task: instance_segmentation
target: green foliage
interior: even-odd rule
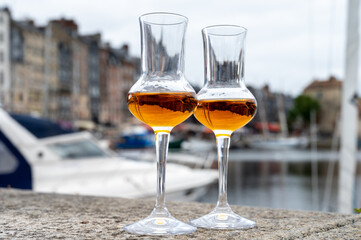
[[[308,124],[310,123],[310,118],[312,110],[317,112],[320,108],[320,106],[317,100],[306,95],[299,95],[294,101],[294,108],[289,111],[288,116],[288,120],[291,124],[299,118],[300,118],[302,119],[303,123]]]
[[[361,208],[357,209],[356,207],[354,210],[354,211],[359,214],[361,214]]]

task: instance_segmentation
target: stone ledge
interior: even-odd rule
[[[0,189],[0,239],[159,239],[163,237],[155,237],[130,234],[122,230],[123,226],[147,216],[153,208],[154,200],[132,200],[113,198],[52,194],[43,194],[27,191]],[[255,229],[226,231],[199,229],[193,234],[169,237],[165,239],[295,239],[299,238],[312,239],[361,239],[361,215],[345,215],[333,213],[310,212],[236,206],[233,206],[233,210],[243,216],[256,221],[258,225]],[[207,213],[213,209],[214,205],[197,203],[173,203],[168,203],[168,208],[175,217],[186,222]]]

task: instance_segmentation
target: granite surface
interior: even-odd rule
[[[42,194],[29,191],[23,191],[8,189],[0,189],[0,239],[361,239],[361,215],[345,215],[332,213],[310,212],[236,206],[232,207],[235,212],[245,217],[256,221],[258,225],[256,228],[247,230],[232,230],[228,231],[199,229],[192,234],[167,237],[136,235],[128,233],[122,230],[123,226],[147,216],[153,208],[154,200],[130,200],[118,198],[113,198],[51,194]],[[174,203],[168,203],[168,208],[175,217],[187,222],[191,219],[204,215],[213,209],[214,205],[210,204],[190,203]]]

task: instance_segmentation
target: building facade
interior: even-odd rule
[[[134,60],[128,56],[128,46],[124,45],[122,48],[118,49],[107,48],[102,50],[101,57],[101,84],[100,86],[102,111],[101,118],[101,122],[112,125],[118,125],[125,119],[131,117],[130,113],[127,106],[127,98],[129,90],[134,83],[136,74],[136,64]]]
[[[252,126],[264,134],[268,134],[270,132],[274,132],[281,133],[285,135],[288,135],[287,117],[288,113],[293,107],[293,96],[281,93],[272,92],[267,84],[263,87],[258,89],[258,88],[249,87],[249,89],[255,97],[257,102],[257,113],[253,119],[248,126]]]
[[[101,106],[100,93],[100,72],[99,70],[100,66],[100,62],[99,58],[100,52],[99,48],[100,48],[101,37],[100,34],[96,34],[92,35],[82,36],[83,41],[87,44],[88,48],[88,57],[87,61],[88,65],[88,92],[90,103],[90,116],[92,121],[96,123],[100,123],[99,118]]]
[[[73,38],[77,36],[77,30],[78,28],[74,21],[63,19],[50,21],[47,27],[49,28],[49,36],[51,44],[50,48],[47,49],[50,50],[50,61],[52,64],[49,71],[49,76],[52,80],[50,86],[51,91],[50,97],[52,100],[53,105],[51,109],[50,116],[51,118],[69,121],[73,121],[72,102],[73,78],[73,64],[74,66],[73,57]]]
[[[335,77],[331,76],[328,80],[324,81],[320,80],[315,80],[304,89],[303,94],[311,97],[317,100],[320,105],[320,109],[317,117],[318,121],[318,129],[320,134],[327,135],[331,135],[335,128],[338,121],[340,121],[341,100],[342,92],[342,82]]]
[[[122,64],[120,70],[120,96],[121,98],[119,103],[121,110],[120,109],[122,119],[126,119],[132,116],[128,109],[127,101],[128,97],[128,93],[130,89],[133,85],[137,75],[135,63],[135,62],[131,59],[126,58],[122,60]]]
[[[11,24],[11,16],[10,11],[6,8],[2,8],[4,9],[0,9],[0,106],[4,107],[9,108],[11,104],[11,67],[10,69],[11,63],[10,54]]]
[[[72,42],[72,49],[73,53],[72,55],[73,59],[72,60],[73,64],[72,73],[72,78],[73,82],[72,89],[72,117],[74,121],[81,120],[90,120],[90,102],[88,92],[88,46],[79,38],[74,38]]]
[[[108,85],[110,84],[109,78],[110,48],[110,47],[107,43],[106,45],[100,48],[99,55],[100,73],[99,71],[100,79],[100,106],[100,119],[99,119],[101,123],[110,124],[109,115],[110,114],[109,103],[108,99],[109,99]]]
[[[54,120],[74,122],[80,120],[92,121],[96,123],[118,125],[122,123],[129,114],[127,106],[127,94],[139,71],[139,58],[131,58],[128,53],[128,45],[118,49],[111,48],[109,44],[102,44],[100,34],[87,35],[81,36],[78,32],[78,26],[73,20],[64,18],[50,21],[44,26],[40,27],[30,20],[22,21],[16,21],[11,18],[11,12],[7,9],[0,9],[0,103],[6,110],[20,113],[41,115]]]
[[[12,97],[11,99],[12,103],[10,107],[12,111],[20,113],[29,113],[40,116],[42,114],[43,108],[44,62],[45,64],[44,55],[44,41],[45,41],[43,29],[36,27],[33,21],[29,20],[28,21],[16,22],[12,22],[12,36],[11,40],[13,41],[11,51],[13,52],[12,63],[11,93]]]

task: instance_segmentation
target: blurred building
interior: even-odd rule
[[[20,21],[14,21],[8,9],[4,8],[0,10],[0,104],[7,110],[25,114],[30,113],[44,116],[56,120],[70,121],[85,120],[100,123],[110,123],[117,126],[129,115],[126,104],[127,94],[139,73],[139,58],[129,57],[127,44],[116,50],[108,44],[102,44],[100,33],[89,35],[79,35],[78,26],[74,20],[62,18],[50,21],[43,27],[36,26],[32,20]]]
[[[72,101],[73,71],[72,43],[73,37],[77,37],[77,26],[74,21],[62,19],[50,21],[46,27],[47,35],[46,33],[47,41],[51,45],[45,49],[49,52],[44,53],[47,57],[46,73],[48,74],[49,86],[49,94],[48,101],[44,102],[45,108],[48,103],[48,117],[54,119],[58,119],[70,121],[73,119],[72,116],[71,99]]]
[[[12,53],[11,62],[11,90],[9,91],[11,94],[11,106],[8,108],[16,112],[27,112],[38,115],[41,115],[43,110],[43,101],[44,71],[44,44],[45,40],[44,33],[44,29],[36,27],[32,20],[27,20],[25,21],[13,21],[11,25],[12,32],[11,37],[11,47],[10,49]]]
[[[118,125],[122,119],[125,119],[130,116],[127,105],[127,96],[129,90],[134,83],[134,80],[137,74],[136,67],[136,61],[132,58],[129,57],[128,46],[124,45],[122,48],[118,49],[109,48],[109,46],[101,51],[101,59],[104,73],[101,74],[101,101],[102,107],[101,122],[113,125]]]
[[[109,109],[109,113],[107,121],[108,122],[112,124],[115,124],[120,121],[121,117],[121,103],[122,99],[121,92],[121,83],[120,79],[121,75],[121,63],[120,59],[118,59],[114,51],[112,51],[109,57],[108,68],[108,76],[107,95],[107,99],[106,99]]]
[[[130,57],[128,50],[128,45],[124,45],[119,49],[117,51],[117,56],[120,60],[121,62],[120,75],[121,82],[120,80],[120,93],[121,99],[119,103],[120,103],[122,118],[125,119],[128,117],[132,117],[131,113],[129,112],[127,102],[129,89],[131,88],[134,83],[134,80],[138,80],[140,73],[140,66],[141,66],[139,58]]]
[[[73,82],[72,87],[72,111],[72,116],[74,121],[83,120],[91,120],[90,109],[90,104],[88,80],[88,45],[82,41],[80,37],[78,36],[72,39],[72,68],[72,78]]]
[[[257,113],[256,115],[249,125],[252,126],[262,132],[267,134],[269,132],[281,132],[286,135],[288,134],[288,129],[286,119],[289,110],[293,108],[293,96],[281,93],[272,92],[267,84],[265,86],[259,89],[258,88],[248,87],[249,89],[255,97],[257,102]]]
[[[315,99],[319,102],[320,106],[319,116],[317,116],[318,122],[318,129],[320,134],[325,135],[331,135],[336,127],[336,123],[340,120],[341,100],[342,92],[342,82],[333,76],[332,76],[327,80],[315,80],[311,83],[304,89],[303,94],[311,97]]]
[[[100,91],[100,62],[99,55],[100,49],[99,51],[101,40],[101,34],[94,34],[92,35],[82,36],[82,40],[87,44],[88,48],[88,57],[87,61],[88,63],[88,91],[90,103],[90,110],[91,120],[99,124],[99,118],[101,106]]]
[[[2,105],[7,108],[9,108],[11,104],[11,66],[10,59],[11,55],[10,50],[11,20],[11,16],[10,11],[6,8],[0,8],[0,106]]]
[[[105,44],[105,46],[102,46],[99,50],[99,55],[100,73],[99,71],[100,77],[100,122],[105,123],[110,123],[109,119],[110,109],[109,103],[108,101],[109,97],[108,86],[110,86],[111,82],[109,80],[110,77],[109,70],[110,46],[109,44]]]

